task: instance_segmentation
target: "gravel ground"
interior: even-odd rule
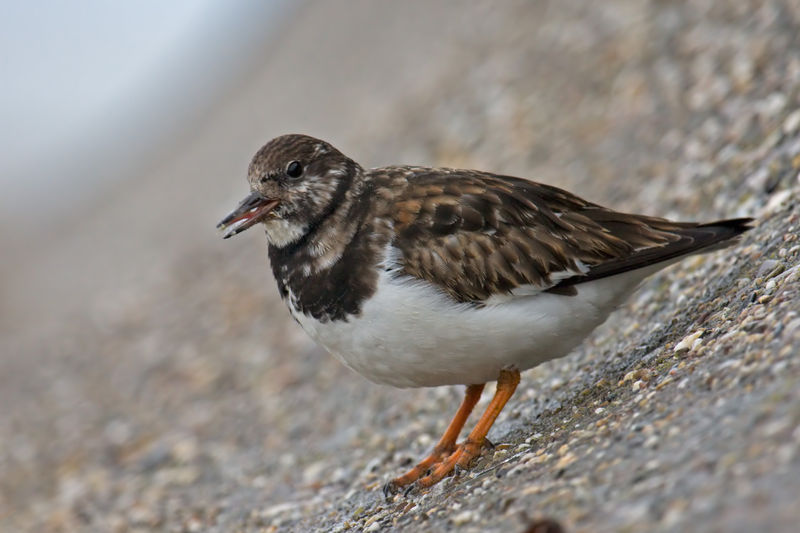
[[[281,37],[288,51],[270,56],[263,72],[232,98],[185,144],[179,157],[105,200],[107,210],[90,213],[112,227],[86,245],[87,222],[74,221],[59,248],[40,253],[28,273],[5,277],[2,358],[0,358],[0,529],[4,531],[524,531],[543,517],[559,522],[567,531],[796,531],[800,490],[800,4],[793,2],[505,2],[502,6],[360,3],[357,16],[312,3],[296,15],[294,35]],[[489,435],[496,445],[473,470],[430,490],[385,500],[380,486],[425,453],[445,427],[463,392],[460,387],[400,391],[367,383],[311,343],[282,308],[266,266],[264,236],[249,232],[234,241],[218,242],[213,223],[245,190],[243,173],[251,148],[240,140],[229,161],[217,162],[215,147],[243,121],[263,120],[262,92],[292,60],[313,58],[317,67],[325,66],[355,46],[347,37],[358,33],[376,46],[361,63],[357,54],[340,65],[349,78],[328,88],[337,92],[348,121],[329,111],[324,120],[300,116],[302,126],[326,137],[363,164],[436,164],[506,171],[562,186],[592,200],[625,210],[685,219],[754,216],[758,225],[735,248],[689,259],[650,279],[638,293],[572,355],[525,372],[520,388]],[[97,248],[114,250],[100,263],[92,283],[52,278],[39,283],[37,266],[70,273],[91,266]],[[375,92],[382,51],[409,45],[388,78],[400,87]],[[153,191],[203,189],[190,205],[156,202]],[[71,286],[77,295],[53,299],[43,287],[54,279]],[[130,213],[148,212],[148,223],[122,224]],[[293,130],[291,113],[276,111],[278,125]],[[302,39],[330,40],[322,53]],[[207,171],[188,173],[188,159]],[[407,39],[412,23],[419,38]]]

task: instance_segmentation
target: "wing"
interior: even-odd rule
[[[574,285],[661,262],[723,242],[746,230],[749,218],[711,224],[679,223],[657,218],[620,213],[589,202],[557,188],[516,178],[472,171],[429,169],[413,169],[406,188],[392,206],[396,237],[393,245],[401,252],[402,273],[434,283],[460,302],[481,302],[495,295],[548,291],[575,295]]]

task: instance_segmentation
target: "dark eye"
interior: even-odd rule
[[[300,176],[303,172],[303,168],[301,164],[297,161],[292,161],[287,165],[286,172],[288,176],[292,178],[296,178]]]

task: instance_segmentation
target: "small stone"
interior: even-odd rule
[[[794,133],[800,129],[800,109],[796,109],[789,114],[785,119],[783,123],[783,131],[785,134],[790,135]]]
[[[362,530],[366,533],[370,533],[379,531],[381,527],[379,522],[375,521]]]
[[[136,504],[128,510],[128,518],[131,524],[139,526],[150,526],[156,523],[156,515],[151,509],[141,504]]]
[[[557,461],[555,465],[555,469],[558,470],[565,468],[576,461],[578,458],[574,453],[568,452]]]
[[[195,438],[187,437],[176,442],[171,449],[171,456],[178,462],[183,463],[187,463],[196,458],[199,452],[198,444]]]
[[[633,370],[627,373],[620,384],[630,381],[641,380],[647,381],[650,378],[646,369],[641,368],[639,369]]]
[[[184,530],[190,533],[197,533],[203,530],[204,526],[203,522],[197,517],[193,516],[186,520],[184,524]]]
[[[526,463],[529,461],[531,461],[536,458],[537,454],[530,452],[521,456],[520,461],[520,463]]]
[[[800,332],[800,318],[795,318],[787,324],[784,331],[787,336],[792,335],[796,332]]]
[[[757,272],[756,276],[762,278],[774,270],[778,265],[780,261],[769,259],[763,262],[760,266]]]
[[[504,458],[509,455],[508,454],[508,450],[504,449],[499,449],[494,452],[493,457],[496,461],[497,460]]]
[[[658,436],[656,435],[652,435],[647,438],[643,444],[644,447],[649,449],[653,449],[657,447],[660,440]]]
[[[793,197],[793,191],[789,189],[785,189],[771,195],[768,202],[764,207],[762,211],[763,214],[773,213],[781,207],[789,200]]]
[[[457,526],[460,526],[474,521],[476,517],[474,511],[467,510],[455,515],[451,519],[452,523]]]
[[[507,475],[510,477],[515,475],[524,470],[528,467],[528,465],[522,464],[518,464],[508,470]]]
[[[542,438],[543,436],[544,435],[538,432],[533,434],[533,435],[526,439],[526,443],[530,444],[537,440]]]
[[[113,445],[120,446],[130,440],[132,435],[132,429],[128,423],[119,419],[114,419],[105,426],[104,433],[105,436]]]
[[[374,458],[367,463],[362,471],[362,476],[368,476],[375,473],[383,462],[380,458]]]
[[[734,58],[730,66],[731,72],[731,76],[737,89],[741,91],[746,89],[750,84],[755,72],[755,65],[751,57],[743,53],[739,53]]]
[[[762,166],[758,168],[751,174],[747,177],[745,182],[749,188],[753,190],[758,192],[763,191],[768,180],[770,176],[768,168]]]
[[[689,335],[683,338],[673,349],[675,353],[686,350],[693,350],[697,348],[701,343],[700,337],[702,336],[705,330],[701,328]]]
[[[768,119],[776,116],[786,107],[787,99],[785,95],[779,92],[774,92],[762,100],[756,103],[757,111],[763,116]]]

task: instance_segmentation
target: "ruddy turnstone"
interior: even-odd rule
[[[445,433],[429,455],[408,472],[387,484],[387,491],[415,484],[427,488],[479,455],[489,429],[518,385],[521,371],[568,354],[618,307],[646,277],[686,256],[724,247],[749,228],[750,219],[743,218],[704,223],[674,221],[606,209],[558,188],[517,178],[472,170],[394,166],[366,170],[326,142],[305,135],[285,135],[271,140],[255,154],[248,170],[251,194],[218,225],[226,239],[260,222],[266,229],[270,262],[281,296],[295,319],[311,337],[351,369],[375,382],[403,388],[466,384],[465,398]],[[455,444],[464,424],[480,397],[486,382],[497,380],[496,393],[473,430],[461,444]]]

